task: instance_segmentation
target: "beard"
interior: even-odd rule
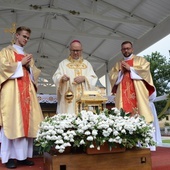
[[[125,55],[123,56],[127,58],[133,53],[129,53],[127,52],[122,55]]]

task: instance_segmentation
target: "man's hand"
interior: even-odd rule
[[[70,80],[70,76],[69,78],[68,76],[64,74],[61,79],[62,79],[63,82],[66,81]]]
[[[85,81],[85,76],[79,76],[75,78],[74,77],[74,82],[78,84],[79,84]]]
[[[22,58],[21,62],[23,66],[28,66],[32,58],[32,54],[26,54],[24,58],[23,56],[23,60]]]
[[[128,64],[124,61],[122,61],[121,64],[121,70],[123,73],[127,71],[130,71],[130,65]]]

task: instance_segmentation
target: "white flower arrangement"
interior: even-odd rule
[[[74,141],[74,138],[76,134],[74,129],[74,125],[71,123],[75,120],[76,116],[71,114],[58,114],[52,117],[46,117],[43,122],[41,122],[37,135],[37,137],[35,140],[36,146],[39,146],[39,152],[49,152],[51,149],[53,147],[58,150],[59,153],[63,153],[65,150],[65,148],[71,146],[71,145]]]
[[[144,118],[137,114],[134,116],[130,116],[130,113],[126,113],[121,109],[119,110],[115,108],[114,109],[101,111],[99,114],[96,114],[91,111],[82,110],[78,116],[67,114],[58,114],[52,117],[46,117],[44,121],[41,124],[35,142],[39,148],[41,152],[49,152],[52,147],[55,147],[60,153],[64,152],[65,148],[69,146],[78,147],[82,146],[87,147],[94,148],[96,145],[98,150],[100,147],[103,143],[107,142],[110,148],[116,147],[118,143],[121,147],[130,148],[136,147],[138,144],[142,147],[154,146],[156,144],[153,140],[153,135],[154,129],[152,125],[147,123]]]

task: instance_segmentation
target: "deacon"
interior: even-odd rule
[[[24,47],[27,43],[30,37],[31,31],[30,29],[24,26],[22,26],[17,28],[15,36],[15,44],[9,46],[5,48],[0,51],[0,136],[1,146],[0,151],[1,159],[2,163],[5,163],[7,168],[16,168],[18,164],[29,166],[35,165],[33,161],[27,159],[28,157],[32,159],[33,153],[33,138],[36,137],[39,125],[43,118],[42,112],[36,95],[37,87],[37,82],[40,70],[35,67],[32,54],[27,53],[24,51]]]

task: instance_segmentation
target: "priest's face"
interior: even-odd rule
[[[133,48],[131,44],[129,43],[125,44],[123,44],[122,47],[121,51],[124,56],[125,57],[129,57],[133,52]]]
[[[27,31],[24,30],[20,31],[20,32],[16,34],[16,40],[15,44],[20,46],[23,47],[26,45],[30,37],[30,33]]]
[[[82,54],[82,45],[78,42],[73,42],[70,46],[70,56],[74,59],[76,60],[80,58]]]

